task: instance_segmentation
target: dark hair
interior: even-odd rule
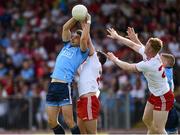
[[[97,51],[97,55],[102,66],[105,62],[106,62],[107,58],[105,53],[100,51]]]
[[[82,31],[83,30],[80,29],[76,30],[76,34],[80,35],[81,37],[82,33]]]

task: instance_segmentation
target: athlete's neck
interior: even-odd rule
[[[151,53],[146,53],[147,58],[148,60],[156,56],[155,54]]]

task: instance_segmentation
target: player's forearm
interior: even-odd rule
[[[122,61],[118,59],[115,59],[113,62],[118,66],[124,70],[129,70],[129,66],[130,64],[126,62]]]
[[[82,37],[81,35],[81,40],[86,40],[87,41],[89,37],[90,28],[90,24],[88,24],[83,28]]]
[[[137,70],[133,67],[135,67],[135,65],[130,64],[126,62],[122,61],[117,58],[112,61],[118,66],[124,70],[132,72],[135,72]]]
[[[137,36],[132,39],[130,40],[137,44],[143,46],[143,45]]]
[[[125,45],[133,49],[133,48],[135,45],[135,43],[128,39],[121,36],[117,36],[116,38],[119,42],[120,43]]]
[[[90,56],[94,54],[95,50],[95,49],[92,42],[90,35],[89,33],[88,38],[88,42],[87,42],[89,50],[90,50],[89,53]]]
[[[63,26],[64,31],[65,30],[69,30],[73,28],[77,21],[73,18],[69,19]]]
[[[87,46],[90,50],[89,55],[92,55],[94,53],[94,49],[90,36],[90,32],[91,18],[90,14],[88,12],[87,16],[87,20],[85,21],[87,21],[85,27],[83,28],[83,32],[81,38],[83,44],[84,41],[84,46],[86,42]]]
[[[86,51],[86,50],[88,46],[87,47],[88,42],[87,44],[88,40],[88,39],[90,28],[90,24],[87,24],[83,29],[82,35],[80,41],[80,47],[82,51]]]
[[[117,36],[116,38],[119,42],[119,43],[123,44],[132,49],[138,53],[139,53],[139,49],[141,48],[141,45],[139,45],[128,39],[121,36]]]

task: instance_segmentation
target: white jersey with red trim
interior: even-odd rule
[[[89,56],[85,62],[80,66],[78,70],[79,74],[78,88],[79,96],[81,96],[90,92],[96,92],[98,97],[99,93],[98,84],[98,82],[102,73],[102,68],[101,63],[100,63],[96,52],[91,56]]]
[[[170,88],[169,87],[167,78],[165,74],[165,70],[164,68],[161,60],[159,54],[158,54],[154,57],[149,60],[147,60],[147,57],[145,53],[144,54],[145,49],[144,45],[141,49],[140,47],[139,53],[143,56],[143,61],[140,62],[136,64],[136,67],[138,71],[143,72],[144,75],[147,81],[148,85],[148,87],[151,93],[156,96],[160,96],[168,92]]]

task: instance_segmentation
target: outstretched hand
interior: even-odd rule
[[[133,41],[134,40],[138,37],[137,33],[135,33],[134,28],[130,27],[128,27],[127,31],[126,31],[128,35],[126,37]]]
[[[107,31],[109,34],[107,35],[108,37],[113,39],[117,39],[118,35],[119,36],[117,32],[112,28],[108,28]]]
[[[108,52],[107,55],[108,59],[114,62],[118,59],[112,52]]]

